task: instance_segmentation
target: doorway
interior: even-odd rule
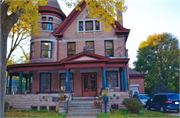
[[[95,73],[86,73],[88,74],[83,73],[82,76],[82,96],[85,97],[94,97],[96,95],[97,91],[97,74]]]

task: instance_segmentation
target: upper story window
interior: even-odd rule
[[[87,41],[86,44],[86,52],[93,53],[94,53],[94,42],[92,41]]]
[[[31,43],[30,52],[30,59],[33,59],[34,57],[34,43]]]
[[[93,30],[93,21],[85,21],[85,28],[86,26],[85,30],[87,31],[89,31]]]
[[[79,34],[81,32],[85,33],[86,32],[93,32],[96,33],[94,32],[100,31],[101,34],[102,32],[101,24],[98,20],[97,22],[97,19],[78,19],[77,22],[77,34]]]
[[[75,42],[71,42],[69,43],[68,44],[68,57],[75,55]]]
[[[52,46],[51,48],[51,42],[41,42],[41,58],[51,58],[51,50]]]
[[[42,17],[42,21],[46,21],[46,17]]]
[[[45,30],[52,30],[52,23],[44,23],[43,21],[42,25],[42,29]]]
[[[113,41],[105,41],[105,56],[108,57],[113,57]]]
[[[49,21],[53,21],[53,18],[51,17],[49,17]]]

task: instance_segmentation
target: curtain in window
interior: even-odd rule
[[[40,92],[43,93],[47,92],[47,89],[50,89],[51,91],[51,74],[49,73],[50,74],[45,73],[41,73],[40,78],[41,76],[40,81]]]
[[[118,83],[117,72],[112,72],[114,71],[110,72],[106,72],[106,86],[109,87],[118,87]]]

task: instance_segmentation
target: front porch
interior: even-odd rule
[[[127,91],[127,71],[126,65],[129,59],[123,58],[116,59],[116,58],[111,59],[106,57],[86,52],[82,52],[75,55],[64,59],[59,62],[41,63],[20,64],[8,66],[7,69],[9,73],[10,77],[9,88],[9,94],[11,94],[11,88],[12,76],[19,76],[19,89],[18,93],[22,95],[22,78],[25,77],[26,79],[26,85],[25,90],[30,90],[31,93],[36,93],[37,89],[41,93],[46,93],[48,89],[55,92],[59,90],[63,90],[67,93],[73,92],[75,97],[82,97],[99,96],[101,89],[105,90],[109,87],[114,88],[114,92]],[[29,83],[27,83],[28,77],[29,79]],[[29,84],[29,88],[27,88],[27,84]]]

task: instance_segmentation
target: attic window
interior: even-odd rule
[[[78,19],[77,22],[77,34],[80,34],[78,33],[83,32],[85,35],[85,32],[92,32],[96,33],[98,31],[100,31],[101,34],[102,32],[101,24],[102,25],[98,20],[99,19]]]

